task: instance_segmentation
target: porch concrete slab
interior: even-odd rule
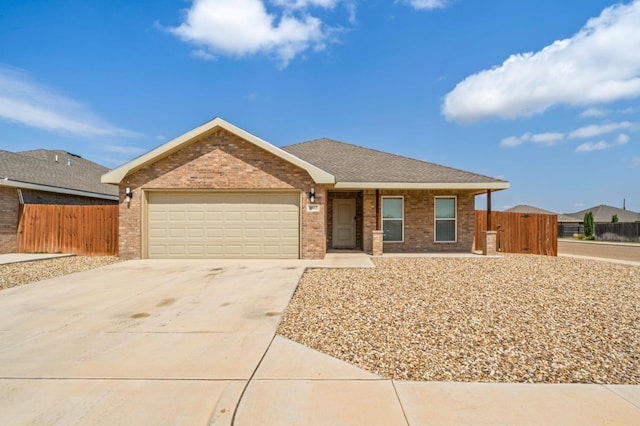
[[[324,259],[320,260],[305,260],[303,261],[306,266],[312,268],[374,268],[375,266],[370,256],[363,252],[346,252],[342,253],[336,252],[326,254]]]
[[[236,412],[235,424],[239,426],[248,425],[358,425],[407,425],[405,417],[396,395],[392,382],[388,380],[251,380]]]
[[[489,256],[482,255],[482,252],[471,252],[449,253],[444,252],[442,253],[385,253],[379,257],[388,258],[498,258],[502,257],[501,255]]]
[[[640,424],[640,409],[601,385],[547,384],[513,384],[394,382],[397,391],[409,424],[427,424],[450,425],[469,424],[486,425],[507,424],[530,425],[557,425],[578,424],[585,425],[618,424]]]
[[[281,336],[276,335],[270,347],[262,361],[254,377],[256,379],[331,379],[376,380],[381,380],[380,376],[363,370],[345,362],[302,345]]]
[[[75,254],[47,253],[10,253],[6,254],[0,254],[0,265],[7,264],[16,263],[27,262],[50,259],[56,258],[63,257],[75,256]]]
[[[39,425],[62,424],[71,424],[114,425],[119,424],[142,425],[206,425],[215,418],[217,424],[230,424],[235,406],[244,386],[244,382],[222,381],[199,381],[165,380],[152,382],[141,380],[14,380],[0,379],[0,387],[7,390],[0,393],[1,418],[4,424],[35,424]]]
[[[620,396],[640,409],[640,385],[605,385],[606,388]]]

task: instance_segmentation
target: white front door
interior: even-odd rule
[[[355,248],[356,244],[356,199],[333,199],[333,248]]]

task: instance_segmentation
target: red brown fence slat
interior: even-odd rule
[[[18,252],[67,253],[73,253],[81,255],[118,255],[118,225],[119,211],[117,205],[92,205],[88,206],[27,204],[21,207],[17,236]]]
[[[494,212],[492,214],[492,230],[497,232],[497,248],[499,252],[508,253],[524,253],[557,256],[557,215],[504,212]],[[486,229],[486,211],[476,209],[475,216],[475,237],[474,250],[483,250],[483,233]]]

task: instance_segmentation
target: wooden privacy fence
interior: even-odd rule
[[[618,222],[616,223],[595,223],[594,231],[596,240],[607,241],[617,241],[636,242],[640,242],[640,222]]]
[[[497,231],[497,248],[499,252],[508,253],[526,253],[553,256],[557,256],[557,215],[502,212],[491,212],[492,230]],[[483,233],[486,229],[486,211],[476,209],[475,216],[475,237],[474,250],[483,250]]]
[[[73,253],[81,255],[118,255],[118,205],[91,205],[87,206],[71,205],[56,205],[26,204],[21,207],[17,236],[18,252],[45,253]]]

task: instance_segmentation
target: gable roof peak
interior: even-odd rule
[[[219,129],[223,129],[268,152],[306,171],[317,184],[328,184],[336,182],[334,176],[312,164],[301,159],[238,127],[218,117],[217,117],[205,123],[128,162],[102,176],[102,183],[120,184],[126,176],[176,152],[201,138],[204,135]]]

